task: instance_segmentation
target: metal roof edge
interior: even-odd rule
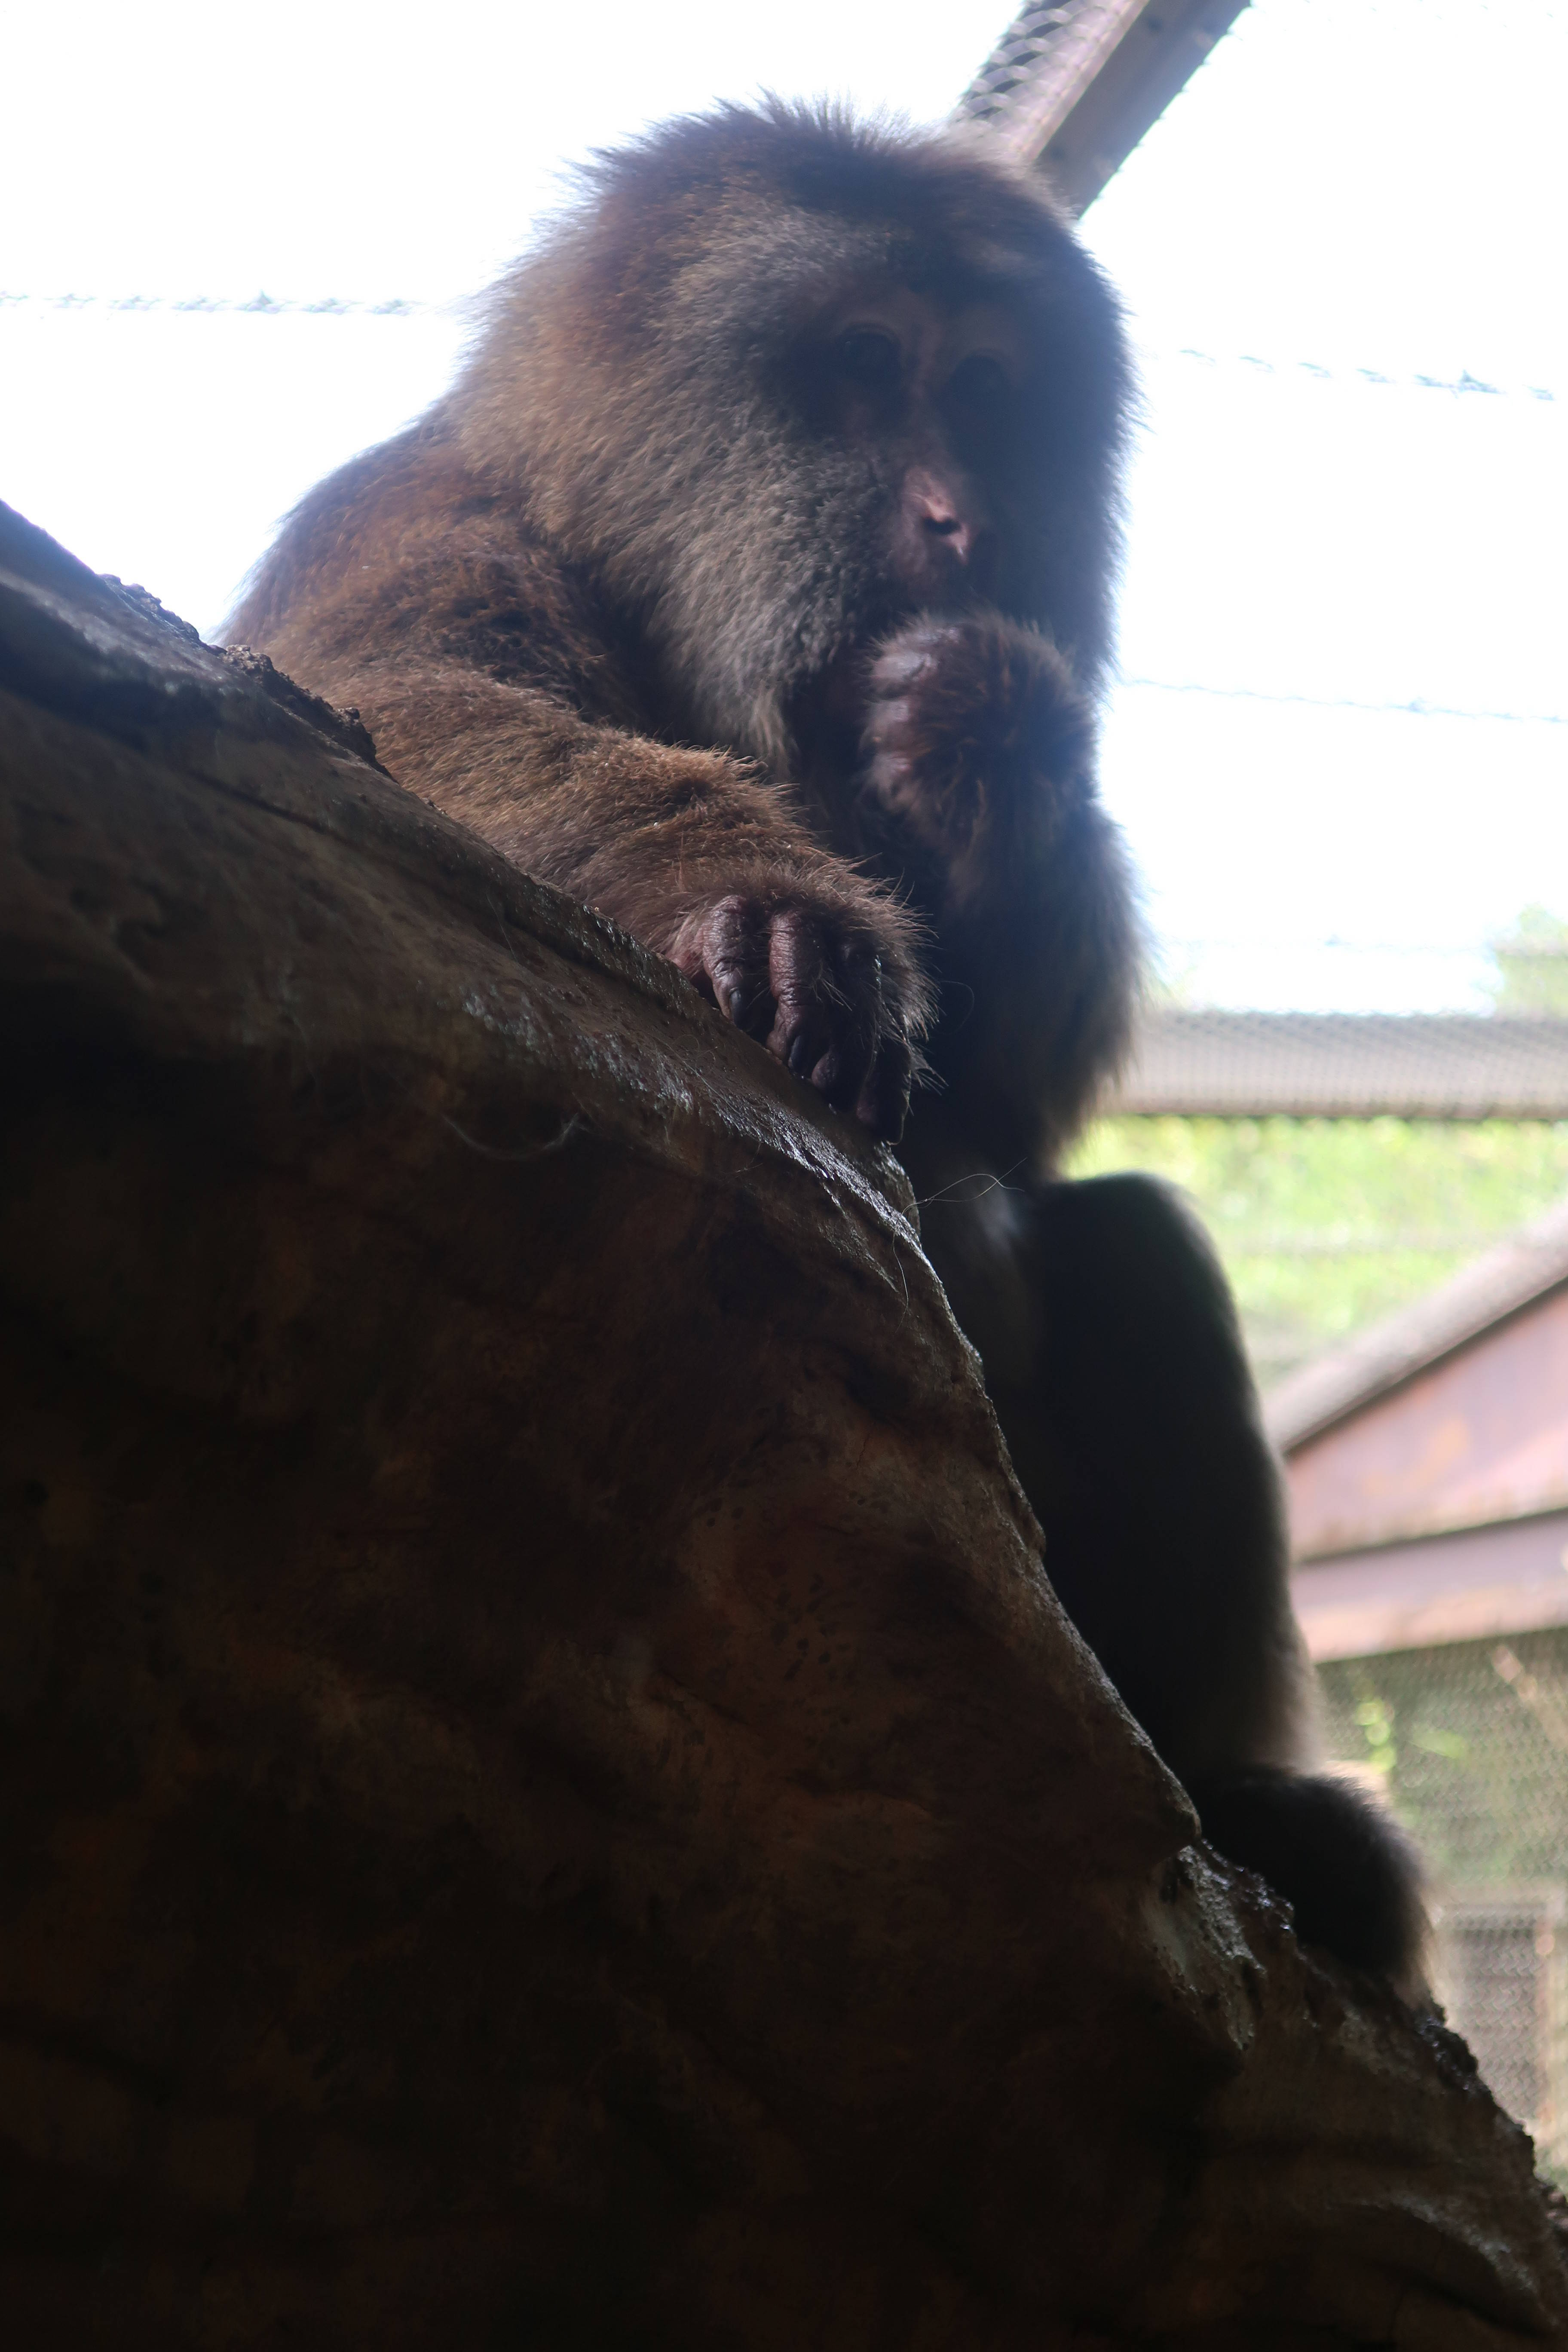
[[[1568,1281],[1568,1198],[1462,1270],[1444,1286],[1360,1333],[1343,1347],[1307,1363],[1275,1385],[1263,1398],[1264,1421],[1273,1444],[1288,1454],[1373,1401],[1389,1392]]]

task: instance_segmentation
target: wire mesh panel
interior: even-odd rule
[[[1380,1785],[1420,1844],[1432,1877],[1435,1917],[1434,1987],[1500,2103],[1533,2133],[1542,2168],[1568,2183],[1568,1627],[1487,1641],[1332,1662],[1319,1668],[1329,1752],[1358,1779]]]
[[[1217,1007],[1156,1005],[1144,1013],[1131,1060],[1106,1109],[1123,1116],[1300,1117],[1545,1120],[1568,1118],[1568,1020],[1543,1013],[1354,1013],[1235,1011]],[[1552,949],[1553,972],[1568,961],[1568,950]]]
[[[1561,1887],[1542,1887],[1499,1901],[1458,1897],[1435,1906],[1436,1990],[1456,2030],[1463,2033],[1499,2103],[1531,2129],[1548,2162],[1568,2153],[1563,2135],[1561,2027],[1564,1895]]]

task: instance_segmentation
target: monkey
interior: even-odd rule
[[[1046,183],[961,139],[771,100],[679,120],[594,161],[571,203],[495,291],[454,386],[401,436],[352,461],[302,500],[248,582],[227,630],[313,691],[363,713],[385,766],[528,871],[616,919],[830,1107],[899,1149],[921,1202],[922,1241],[979,1360],[1061,1602],[1195,1806],[1210,1844],[1289,1899],[1301,1937],[1407,1986],[1418,1983],[1423,1911],[1415,1857],[1393,1822],[1310,1759],[1310,1675],[1289,1606],[1285,1508],[1226,1279],[1196,1219],[1172,1191],[1139,1174],[1070,1181],[1062,1157],[1126,1052],[1141,986],[1142,932],[1128,853],[1097,792],[1096,724],[1110,670],[1132,376],[1120,305]]]

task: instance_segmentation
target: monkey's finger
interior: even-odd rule
[[[797,1076],[807,1079],[831,1046],[835,1009],[828,956],[819,925],[801,908],[781,909],[773,915],[769,942],[769,984],[776,1012],[767,1045]]]
[[[837,941],[835,957],[836,975],[830,1045],[810,1071],[811,1082],[837,1108],[853,1114],[875,1059],[878,1044],[887,1026],[883,996],[881,959],[868,940],[851,939]]]
[[[873,693],[882,698],[908,689],[948,646],[957,644],[963,634],[963,623],[929,621],[913,623],[885,645],[871,665],[870,676]]]
[[[762,1042],[767,1040],[775,1024],[775,1005],[770,980],[767,915],[752,902],[735,897],[720,901],[710,909],[703,924],[700,944],[702,971],[718,1005],[737,1026]]]
[[[857,973],[854,988],[839,992],[833,1001],[814,1007],[814,1016],[803,1024],[790,1065],[837,1109],[853,1114],[874,1060],[885,1023],[875,959],[857,959],[868,964],[869,971]]]
[[[879,1139],[897,1144],[901,1135],[909,1110],[912,1081],[912,1053],[903,1038],[887,1038],[855,1105],[855,1115]]]
[[[884,702],[908,692],[931,663],[931,648],[900,643],[879,656],[872,667],[870,677],[873,697]]]
[[[871,1070],[875,1053],[875,1033],[864,1023],[840,1028],[825,1054],[809,1071],[810,1082],[836,1108],[853,1115]]]
[[[883,740],[866,770],[866,783],[872,796],[891,811],[900,811],[911,804],[917,797],[916,781],[910,761],[896,748]]]

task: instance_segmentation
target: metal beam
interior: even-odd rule
[[[1301,1118],[1558,1120],[1568,1118],[1568,1020],[1545,1016],[1300,1013],[1155,1008],[1145,1017],[1121,1082],[1101,1107],[1110,1115],[1256,1118],[1278,1115]]]
[[[1057,5],[1026,5],[954,110],[954,120],[981,125],[1000,138],[1018,160],[1041,166],[1075,215],[1087,208],[1233,24],[1248,0],[1057,0]]]

